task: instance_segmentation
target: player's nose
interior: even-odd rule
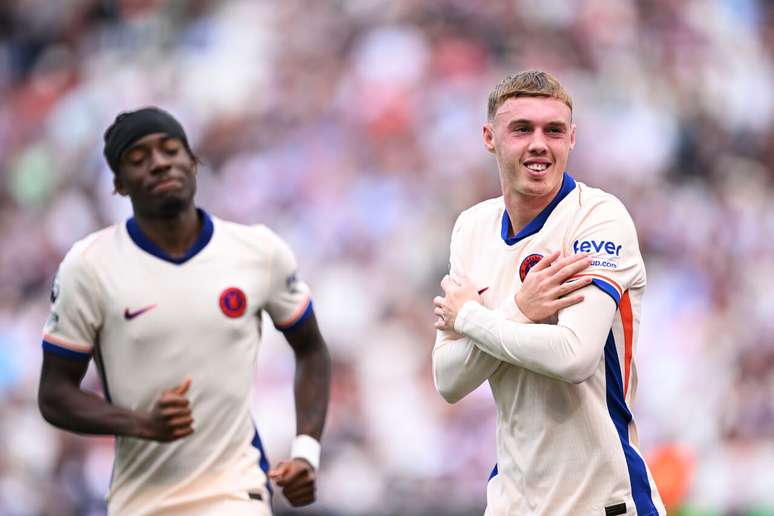
[[[160,149],[155,148],[152,149],[150,157],[151,161],[151,171],[154,172],[159,171],[163,171],[167,169],[171,166],[171,157]]]
[[[547,146],[544,134],[540,131],[534,131],[530,140],[528,148],[529,151],[535,153],[541,153],[546,152]]]

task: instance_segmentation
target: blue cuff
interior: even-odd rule
[[[288,326],[279,326],[275,324],[275,328],[282,332],[286,332],[291,331],[295,329],[301,325],[307,318],[313,314],[313,303],[311,298],[305,310],[301,316],[294,322]]]
[[[77,352],[57,345],[43,339],[42,344],[43,351],[52,353],[61,357],[81,361],[89,361],[92,356],[88,353]]]

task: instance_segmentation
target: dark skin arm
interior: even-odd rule
[[[294,388],[297,425],[297,434],[305,434],[320,440],[326,416],[330,389],[330,358],[327,347],[320,333],[315,316],[312,314],[298,326],[284,334],[295,354],[296,366]],[[301,506],[310,504],[315,501],[316,473],[312,465],[304,459],[295,458],[288,461],[282,461],[269,472],[269,477],[282,487],[284,495],[293,506]]]
[[[38,405],[44,419],[58,428],[82,434],[127,436],[164,442],[173,441],[193,433],[190,404],[185,395],[192,381],[186,378],[180,385],[162,392],[150,413],[135,411],[115,406],[96,394],[82,390],[80,385],[88,367],[88,362],[64,358],[46,351],[44,355],[38,395]]]

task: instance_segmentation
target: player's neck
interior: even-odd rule
[[[192,203],[190,206],[173,215],[158,216],[135,211],[135,220],[144,234],[165,253],[174,258],[184,256],[196,241],[201,231],[202,222],[195,207]]]
[[[549,205],[555,196],[556,192],[543,196],[530,196],[507,190],[504,194],[504,200],[511,224],[511,229],[509,236],[515,236]]]

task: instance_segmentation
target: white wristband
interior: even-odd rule
[[[319,442],[311,436],[302,434],[295,437],[291,449],[291,458],[301,458],[307,460],[316,471],[319,467],[320,455],[321,451],[321,447]]]

